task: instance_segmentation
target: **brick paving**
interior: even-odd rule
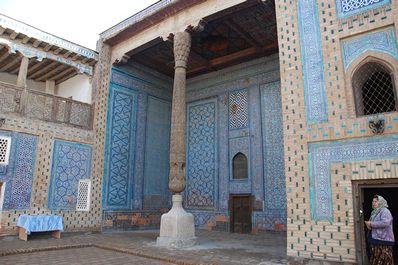
[[[114,251],[101,249],[94,247],[85,247],[83,248],[61,249],[62,250],[45,251],[5,256],[0,259],[1,264],[6,265],[22,265],[26,264],[33,265],[42,265],[46,264],[67,265],[81,264],[90,265],[106,265],[110,264],[115,265],[129,264],[134,265],[154,265],[173,264],[167,262],[146,258],[138,257],[130,254],[120,253]]]
[[[0,237],[0,264],[67,264],[101,264],[221,264],[255,264],[268,265],[286,264],[286,233],[267,233],[255,235],[249,235],[235,234],[224,232],[197,230],[197,243],[194,247],[183,249],[159,248],[155,244],[159,231],[140,231],[105,233],[63,233],[61,239],[52,238],[47,234],[32,235],[27,242],[20,240],[15,236]],[[84,261],[85,257],[89,258],[89,262]]]

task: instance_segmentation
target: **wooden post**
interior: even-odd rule
[[[19,70],[17,81],[17,86],[20,87],[26,88],[27,85],[26,85],[28,69],[29,62],[29,58],[24,56],[22,59]]]
[[[26,85],[28,69],[29,62],[29,58],[24,56],[22,59],[18,74],[17,82],[17,86],[25,89],[22,91],[20,100],[19,105],[19,112],[23,114],[25,112],[25,108],[27,103],[28,98],[27,83]]]
[[[185,188],[185,182],[186,148],[185,144],[186,124],[186,69],[191,46],[191,35],[187,32],[177,32],[174,37],[174,46],[175,68],[172,105],[171,127],[170,144],[170,164],[169,187],[170,191],[174,193],[181,193]]]

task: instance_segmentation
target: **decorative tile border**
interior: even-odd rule
[[[286,208],[286,190],[285,173],[283,144],[284,140],[283,135],[283,120],[280,87],[280,82],[276,82],[260,86],[261,93],[262,127],[263,133],[263,137],[262,141],[263,145],[264,169],[264,174],[265,206],[266,209],[278,209],[281,211]]]
[[[396,44],[396,39],[395,35],[394,28],[391,27],[386,29],[372,32],[343,40],[342,43],[342,51],[343,63],[346,70],[354,60],[367,51],[376,51],[389,54],[393,57],[398,60],[398,52]]]
[[[391,3],[391,0],[336,0],[336,6],[338,18],[342,18],[351,16],[366,12],[368,11]]]
[[[106,143],[105,160],[103,198],[103,209],[116,209],[121,210],[130,209],[133,196],[132,183],[134,183],[134,170],[136,135],[137,92],[111,83],[110,88],[110,93],[108,106],[107,139]]]
[[[77,201],[78,183],[81,179],[91,179],[92,151],[92,146],[90,145],[73,142],[69,142],[60,140],[55,140],[54,142],[51,175],[51,179],[48,204],[50,210],[75,210]]]
[[[377,159],[388,159],[398,157],[398,135],[390,135],[392,136],[363,138],[358,139],[327,142],[309,143],[309,165],[310,187],[310,199],[312,219],[320,221],[322,220],[333,221],[332,193],[331,188],[330,165],[334,162],[357,161]]]
[[[298,3],[298,15],[302,61],[306,108],[307,123],[315,123],[326,122],[328,119],[327,100],[324,75],[324,68],[322,46],[322,41],[320,31],[320,29],[317,0],[301,0],[296,2]]]

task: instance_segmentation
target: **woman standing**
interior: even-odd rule
[[[373,210],[370,217],[370,221],[365,221],[366,226],[370,231],[368,237],[368,242],[370,245],[371,252],[370,265],[394,265],[393,256],[394,235],[393,232],[392,223],[393,219],[388,207],[387,201],[381,196],[376,195],[373,197],[372,206]]]

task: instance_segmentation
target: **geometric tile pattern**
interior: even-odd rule
[[[342,41],[342,52],[345,69],[347,69],[352,62],[366,51],[377,51],[391,55],[394,58],[398,60],[398,50],[396,45],[396,41],[394,29],[390,27],[382,30],[361,35],[346,39]]]
[[[189,213],[193,214],[195,226],[199,227],[203,227],[207,225],[208,221],[213,220],[216,213],[212,211],[211,212],[207,211],[201,211],[189,210]]]
[[[269,123],[282,121],[282,115],[275,117],[280,109],[264,116],[260,90],[265,89],[270,89],[276,93],[280,91],[280,84],[269,83],[279,79],[279,71],[270,70],[277,66],[278,60],[267,61],[266,67],[255,64],[232,70],[228,69],[228,77],[221,74],[210,78],[206,77],[197,80],[188,92],[188,101],[194,102],[188,105],[187,116],[187,145],[190,140],[190,123],[189,118],[191,107],[207,103],[209,98],[214,98],[217,111],[215,125],[217,131],[215,140],[216,152],[216,176],[214,184],[214,192],[215,196],[214,206],[201,208],[187,205],[190,212],[194,215],[195,225],[201,227],[209,225],[209,222],[220,226],[222,222],[216,220],[217,213],[224,216],[229,223],[228,202],[230,194],[239,194],[246,193],[254,195],[256,208],[252,216],[253,225],[257,223],[256,215],[260,225],[268,221],[266,229],[275,230],[275,224],[286,224],[286,199],[273,204],[281,205],[281,209],[271,209],[264,207],[266,211],[261,211],[261,204],[269,195],[265,191],[263,145],[264,133],[272,129],[267,127],[266,131],[262,129],[262,122],[267,121]],[[231,128],[231,100],[230,96],[237,92],[244,92],[247,106],[247,120],[245,127],[239,128]],[[233,180],[232,159],[239,151],[248,158],[248,178],[243,180]],[[187,194],[192,183],[189,175],[190,163],[190,154],[188,150],[193,148],[187,146],[187,186],[186,194],[188,202],[190,195]],[[272,98],[268,99],[274,107],[278,107],[276,100],[279,96],[272,94]],[[271,180],[280,190],[284,193],[285,187],[281,182]],[[280,146],[274,152],[278,154],[279,150],[284,151],[280,140]],[[283,171],[283,163],[277,166]],[[276,166],[272,172],[278,173]],[[272,124],[276,127],[283,125],[279,124]],[[200,150],[200,145],[195,149]],[[229,230],[227,226],[224,230]],[[284,178],[284,174],[280,175]]]
[[[322,220],[333,221],[333,216],[332,197],[330,171],[331,163],[336,162],[371,160],[374,159],[389,159],[398,157],[398,135],[393,135],[382,137],[360,138],[360,139],[313,143],[309,143],[309,163],[311,210],[312,219],[317,220]]]
[[[49,209],[56,210],[75,210],[77,201],[79,181],[83,179],[90,179],[91,175],[92,153],[92,146],[90,145],[59,140],[55,140],[54,144],[52,165],[51,174],[51,179],[49,195]]]
[[[280,89],[280,82],[267,84],[261,87],[262,122],[263,134],[264,169],[265,201],[265,209],[279,209],[283,212],[286,207],[286,192],[284,159],[283,140],[283,120]]]
[[[229,99],[229,127],[232,129],[242,128],[246,128],[248,125],[248,95],[247,90],[243,90],[231,93],[230,92]]]
[[[3,209],[6,210],[29,209],[31,197],[36,155],[37,136],[19,133],[12,133],[13,146],[11,155],[13,161],[8,166],[6,176],[3,177],[6,182],[6,188]]]
[[[318,12],[317,0],[303,0],[298,2],[298,15],[302,64],[304,87],[305,102],[307,119],[307,124],[325,122],[328,120],[327,104],[327,100],[324,75],[324,66],[323,62],[322,41],[320,31],[320,26]]]
[[[104,182],[103,207],[106,209],[128,209],[131,207],[132,195],[132,186],[134,175],[134,161],[136,126],[137,93],[133,91],[111,84],[110,91],[108,113],[108,129],[105,159],[106,163],[105,167]]]
[[[187,189],[186,193],[187,199],[187,205],[190,207],[213,207],[215,202],[214,194],[217,176],[216,166],[217,152],[217,144],[216,139],[217,135],[216,126],[216,101],[213,100],[204,102],[202,101],[188,107],[187,160]]]
[[[365,12],[372,9],[388,4],[392,1],[390,0],[336,0],[337,9],[338,17],[341,18],[346,17]]]
[[[269,209],[264,212],[254,212],[253,215],[253,225],[258,229],[264,231],[275,230],[275,224],[282,224],[286,225],[286,220],[287,216],[286,209],[282,210],[269,210]],[[285,230],[286,228],[285,227],[281,230]]]

